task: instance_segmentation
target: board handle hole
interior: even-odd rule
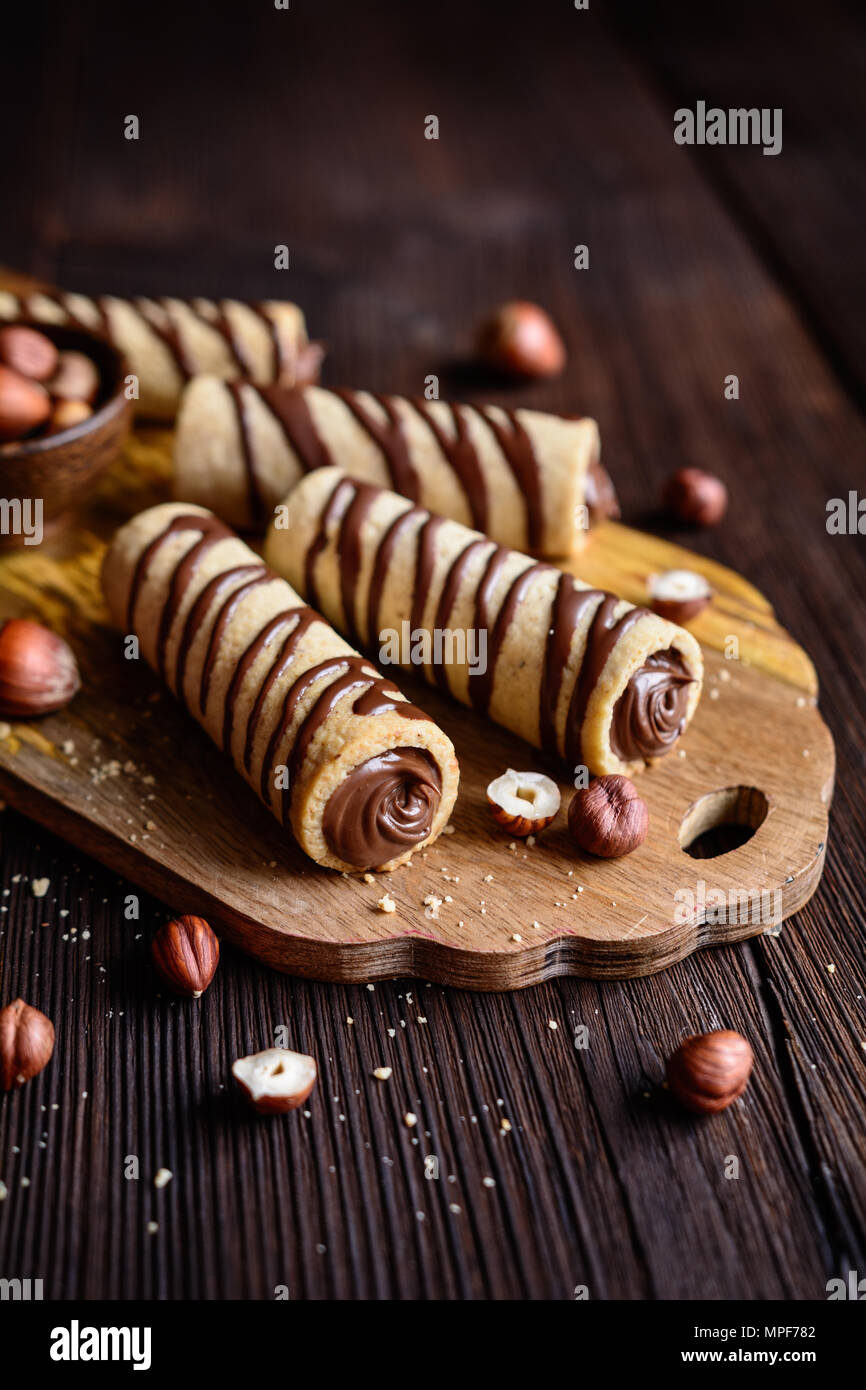
[[[748,842],[763,823],[770,809],[768,800],[764,793],[753,787],[738,786],[715,791],[704,795],[689,807],[680,825],[679,838],[680,847],[694,859],[714,858],[728,853]]]

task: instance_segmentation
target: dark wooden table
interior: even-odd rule
[[[146,901],[138,924],[123,918],[127,885],[9,812],[2,817],[1,1003],[21,995],[54,1018],[59,1040],[52,1065],[22,1092],[0,1100],[0,1275],[44,1278],[46,1297],[271,1298],[281,1285],[295,1298],[570,1298],[580,1284],[595,1298],[823,1298],[828,1277],[866,1270],[866,1023],[864,1003],[865,541],[826,533],[826,500],[866,489],[862,122],[866,34],[861,6],[780,3],[645,6],[542,4],[361,4],[292,0],[290,11],[236,4],[27,7],[27,34],[5,75],[3,260],[76,289],[293,296],[330,349],[326,380],[417,393],[431,370],[449,391],[481,389],[465,360],[475,319],[501,298],[524,294],[549,306],[565,329],[571,356],[563,379],[509,399],[596,415],[629,522],[650,525],[663,477],[685,463],[718,471],[732,492],[727,524],[691,542],[752,578],[815,660],[840,762],[826,874],[818,895],[779,935],[700,955],[655,978],[605,986],[566,978],[515,996],[472,996],[406,981],[350,989],[281,977],[228,950],[212,990],[194,1007],[155,997],[147,940],[165,907]],[[680,1115],[660,1087],[665,1056],[686,1031],[736,1027],[753,1040],[758,1064],[745,1101],[710,1122]],[[308,1114],[272,1123],[250,1117],[227,1085],[231,1058],[269,1043],[278,1024],[321,1066]],[[675,145],[673,110],[697,102],[784,108],[784,151]],[[290,246],[291,270],[273,269],[273,246]],[[574,245],[590,247],[590,270],[573,269]],[[128,113],[140,116],[141,140],[123,140]],[[31,876],[51,879],[43,901],[29,893]],[[737,374],[741,399],[725,400],[723,379]],[[439,116],[439,141],[424,140],[426,115]],[[588,1051],[572,1044],[578,1023],[589,1025]],[[394,1068],[386,1085],[370,1078],[379,1063]],[[160,1191],[152,1183],[160,1166],[175,1175]]]

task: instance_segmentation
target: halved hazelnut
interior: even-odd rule
[[[244,1091],[249,1102],[258,1113],[284,1113],[298,1107],[307,1099],[317,1079],[316,1062],[312,1057],[281,1048],[272,1048],[236,1060],[232,1066],[232,1074]]]
[[[561,794],[557,784],[550,778],[538,772],[519,772],[509,768],[505,773],[490,783],[487,789],[487,797],[494,819],[515,838],[523,838],[537,833],[551,823],[560,809]]]
[[[651,597],[651,609],[661,617],[678,624],[682,624],[694,618],[712,599],[712,591],[706,578],[696,572],[684,569],[673,569],[651,577],[648,585]]]

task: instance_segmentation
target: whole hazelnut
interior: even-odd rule
[[[38,382],[46,382],[57,369],[58,351],[54,343],[45,334],[24,325],[9,324],[0,328],[0,362],[26,377]]]
[[[209,924],[202,918],[195,916],[182,916],[166,923],[157,931],[151,944],[151,953],[154,966],[163,981],[177,994],[197,999],[208,988],[214,976],[219,960],[219,941]]]
[[[49,433],[58,433],[81,423],[91,417],[93,413],[91,406],[80,400],[72,400],[58,399],[53,406],[48,424]]]
[[[700,1114],[715,1113],[727,1107],[742,1094],[746,1087],[753,1067],[754,1055],[749,1042],[739,1033],[729,1030],[718,1030],[685,1039],[669,1059],[666,1072],[669,1089],[683,1107]]]
[[[482,361],[495,368],[513,375],[527,377],[549,377],[557,375],[563,370],[566,359],[565,345],[553,321],[541,307],[528,301],[514,301],[502,304],[482,327],[478,337],[478,354]]]
[[[53,712],[67,705],[81,686],[75,656],[66,642],[58,635],[38,623],[25,619],[9,619],[0,626],[0,715],[9,718],[26,718]]]
[[[85,354],[77,351],[61,351],[58,356],[58,366],[56,372],[48,383],[48,388],[52,396],[60,399],[93,402],[99,390],[99,373],[93,360]]]
[[[668,480],[664,489],[663,499],[665,506],[671,510],[679,520],[687,524],[708,527],[718,524],[727,512],[728,494],[724,483],[716,475],[694,468],[685,468],[677,471]]]
[[[51,408],[51,399],[43,386],[5,365],[0,364],[0,441],[21,440],[47,421]]]
[[[24,1084],[40,1072],[48,1064],[54,1049],[55,1033],[53,1024],[45,1015],[19,998],[0,1011],[0,1088],[7,1091]]]
[[[570,833],[579,848],[590,854],[605,858],[617,858],[630,853],[645,841],[648,830],[648,811],[633,782],[625,776],[612,774],[596,778],[584,789],[577,790],[569,806],[568,823]]]

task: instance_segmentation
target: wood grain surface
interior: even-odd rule
[[[786,920],[814,894],[823,868],[835,767],[832,740],[815,707],[816,675],[806,654],[780,629],[766,600],[734,572],[652,537],[613,523],[596,529],[579,556],[564,566],[593,584],[644,602],[652,574],[681,566],[706,570],[714,600],[692,624],[705,649],[705,698],[678,749],[639,779],[652,825],[646,844],[626,859],[606,862],[576,852],[565,822],[572,789],[562,767],[416,680],[400,679],[401,687],[444,728],[456,746],[461,788],[448,833],[391,875],[346,875],[321,869],[306,858],[143,663],[127,663],[94,581],[101,568],[106,524],[144,492],[165,490],[170,467],[167,432],[140,429],[65,543],[0,557],[0,615],[40,618],[68,637],[78,657],[84,687],[72,705],[47,720],[8,724],[0,742],[0,793],[13,806],[156,896],[202,916],[236,945],[277,969],[322,980],[356,982],[413,974],[443,984],[490,990],[522,988],[563,972],[611,979],[653,974],[703,946],[749,938]],[[564,804],[557,823],[527,845],[493,824],[485,788],[508,767],[540,767],[559,779]],[[745,840],[696,868],[691,842],[721,825],[743,828]],[[392,914],[377,908],[386,891],[398,905]]]
[[[595,414],[630,525],[656,527],[659,488],[671,469],[693,463],[723,475],[733,498],[727,523],[710,534],[675,538],[752,580],[815,664],[839,766],[825,874],[817,895],[779,934],[699,953],[648,979],[608,983],[563,977],[515,994],[469,993],[409,982],[323,986],[276,973],[227,948],[212,989],[193,1007],[157,995],[148,965],[148,937],[165,908],[145,898],[137,921],[123,917],[129,885],[11,811],[4,814],[0,999],[22,995],[55,1019],[57,1054],[41,1077],[0,1104],[0,1274],[45,1278],[47,1297],[271,1298],[285,1284],[294,1298],[569,1299],[580,1284],[595,1298],[824,1298],[827,1278],[866,1268],[864,940],[866,559],[861,537],[827,535],[826,500],[866,488],[866,432],[861,414],[863,291],[854,241],[862,193],[860,91],[866,44],[862,13],[844,4],[734,4],[710,11],[662,3],[636,28],[631,6],[439,6],[426,24],[402,3],[368,9],[325,1],[279,13],[220,3],[159,16],[27,6],[28,34],[3,85],[21,135],[9,145],[0,259],[82,290],[293,293],[330,347],[327,381],[416,393],[431,370],[453,395],[490,389],[465,365],[474,321],[499,299],[521,293],[544,303],[563,326],[571,358],[561,380],[496,398]],[[700,1123],[676,1111],[661,1086],[665,1056],[684,1034],[717,1026],[739,1028],[756,1048],[756,1073],[743,1100]],[[229,1090],[232,1057],[271,1042],[278,1026],[321,1066],[308,1114],[262,1125]],[[674,106],[699,100],[784,106],[785,149],[774,161],[751,149],[681,149],[672,140]],[[124,114],[142,115],[138,145],[121,140]],[[273,271],[273,245],[291,244],[291,271]],[[571,268],[576,243],[590,245],[591,270]],[[440,141],[423,141],[424,116],[440,114]],[[735,372],[741,399],[725,401],[722,381]],[[140,1159],[139,1180],[123,1178],[127,1155]],[[158,1191],[151,1178],[163,1164],[175,1177]],[[29,891],[37,877],[51,880],[42,900]]]

